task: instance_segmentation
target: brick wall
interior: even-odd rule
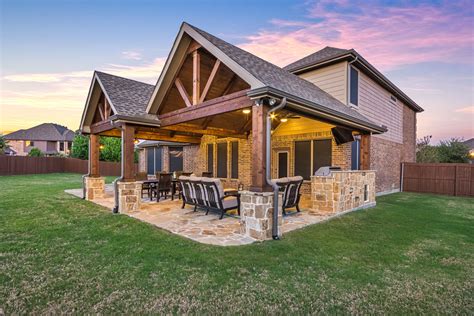
[[[412,110],[406,106],[404,106],[403,115],[403,141],[402,162],[416,162],[416,113]]]

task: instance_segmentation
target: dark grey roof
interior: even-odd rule
[[[422,112],[423,108],[421,107],[379,71],[354,49],[341,49],[327,46],[319,51],[307,56],[284,67],[284,69],[293,73],[298,74],[310,69],[314,68],[323,63],[335,60],[346,55],[348,59],[352,59],[355,65],[396,96],[417,112]]]
[[[256,56],[222,40],[200,29],[187,24],[238,64],[248,72],[268,87],[277,90],[295,97],[298,99],[303,99],[315,104],[315,108],[319,110],[321,107],[329,113],[347,117],[368,125],[380,128],[380,125],[373,122],[355,110],[347,106],[335,98],[312,83],[297,76],[279,67]]]
[[[154,90],[154,86],[149,84],[109,74],[102,72],[96,71],[96,74],[102,84],[104,89],[117,113],[115,114],[131,117],[140,117],[146,119],[156,119],[156,115],[151,115],[146,112],[148,102]]]
[[[51,123],[44,123],[37,126],[33,127],[29,129],[22,129],[9,134],[5,135],[5,139],[10,140],[20,140],[43,141],[72,141],[74,137],[74,132],[66,127],[57,124]]]
[[[331,47],[328,46],[318,51],[298,60],[282,68],[291,72],[303,68],[328,60],[347,54],[351,52],[350,50]]]
[[[467,145],[470,149],[474,149],[474,138],[470,138],[472,139],[469,139],[463,142],[463,144]]]

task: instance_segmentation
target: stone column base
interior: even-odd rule
[[[267,240],[272,239],[273,211],[273,192],[263,192],[241,191],[240,202],[240,225],[241,233],[247,236],[260,240]],[[281,206],[282,204],[282,194],[280,194],[278,208],[278,236],[281,236],[282,214]]]
[[[102,177],[85,177],[84,181],[85,191],[85,199],[87,200],[91,200],[103,198],[105,194],[105,179]]]
[[[118,182],[118,202],[119,200],[118,211],[121,213],[128,213],[140,210],[141,200],[141,188],[142,184],[139,182]]]

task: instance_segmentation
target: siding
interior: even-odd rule
[[[343,103],[347,105],[347,97],[346,99],[347,92],[347,62],[342,62],[336,64],[325,67],[304,73],[300,75],[300,77],[309,81],[317,86],[326,92],[330,94]]]
[[[391,100],[391,94],[373,80],[363,73],[359,71],[359,103],[358,110],[365,116],[377,124],[381,124],[387,126],[388,130],[386,133],[374,136],[401,144],[403,141],[403,103],[399,100],[395,102]]]

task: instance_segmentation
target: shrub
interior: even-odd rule
[[[44,156],[40,149],[39,149],[35,147],[33,147],[28,154],[28,156],[35,157],[40,157]]]

